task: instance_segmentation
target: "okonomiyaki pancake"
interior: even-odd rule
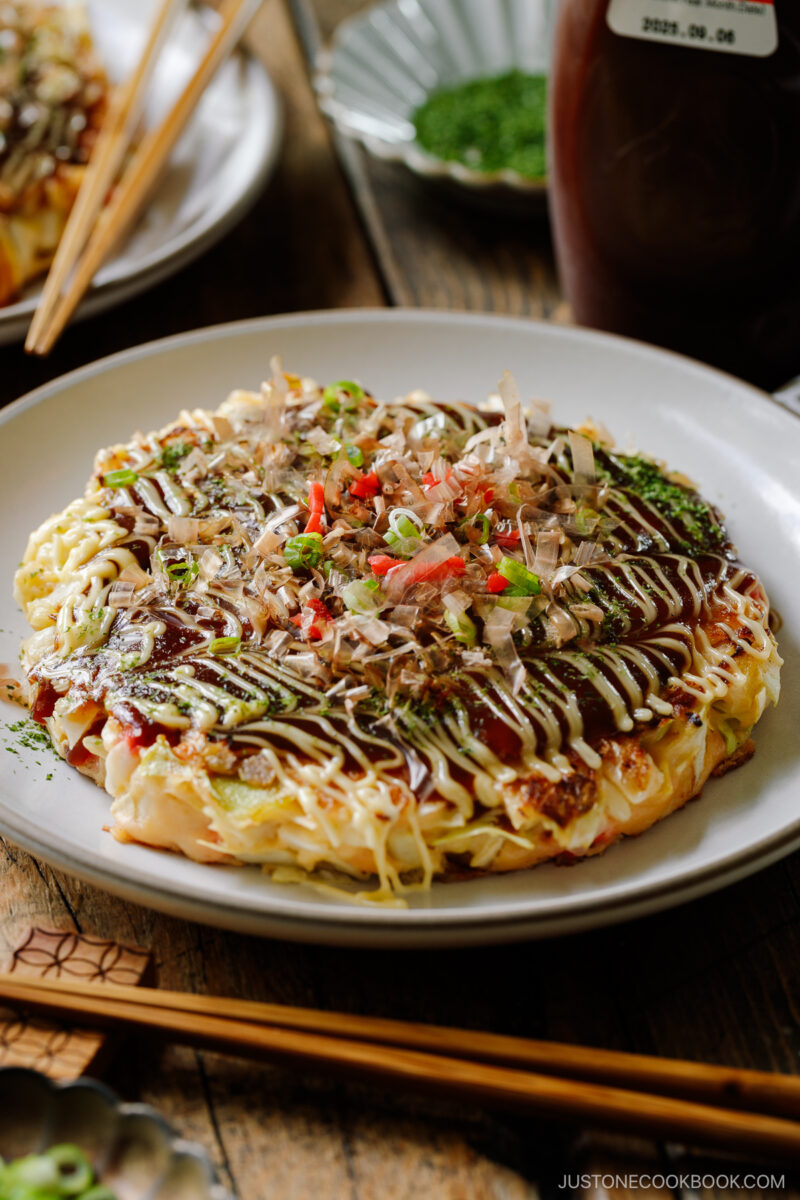
[[[644,456],[618,452],[601,428],[559,429],[541,405],[525,410],[512,377],[504,376],[492,410],[435,401],[420,391],[386,404],[348,380],[326,386],[285,374],[276,360],[260,394],[237,391],[215,412],[187,411],[165,429],[100,452],[86,493],[35,531],[16,577],[16,594],[33,629],[21,652],[31,709],[65,759],[110,793],[114,836],[176,851],[207,863],[262,863],[278,879],[361,879],[360,897],[390,901],[437,878],[506,871],[597,854],[625,835],[640,833],[699,793],[709,777],[750,757],[752,728],[779,692],[780,659],[769,625],[769,602],[756,574],[738,560],[719,513],[684,479]]]

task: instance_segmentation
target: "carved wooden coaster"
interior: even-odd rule
[[[51,979],[63,978],[94,982],[100,987],[107,983],[135,986],[144,982],[151,966],[149,951],[67,931],[58,931],[31,927],[5,967],[8,971],[31,977]],[[96,1074],[113,1051],[118,1035],[78,1028],[6,1007],[0,1007],[0,1066],[23,1066],[37,1069],[54,1079],[71,1079],[94,1070]]]

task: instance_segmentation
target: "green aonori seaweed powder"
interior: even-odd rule
[[[475,170],[489,173],[510,168],[529,178],[543,178],[546,173],[545,135],[547,76],[528,74],[518,69],[501,75],[477,79],[435,92],[414,112],[413,119],[418,143],[429,153],[444,160],[457,161]]]

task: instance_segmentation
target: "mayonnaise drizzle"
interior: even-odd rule
[[[333,687],[311,646],[296,645],[297,611],[326,593],[319,570],[308,578],[298,599],[284,581],[271,592],[269,574],[253,546],[266,530],[280,540],[266,543],[263,559],[282,565],[279,547],[303,530],[308,512],[308,472],[301,454],[269,439],[265,416],[241,393],[242,415],[182,413],[187,430],[212,438],[190,451],[197,461],[184,477],[167,468],[158,436],[138,440],[126,453],[139,478],[110,499],[120,517],[90,497],[43,525],[29,547],[32,622],[45,629],[56,611],[53,651],[36,669],[63,692],[78,686],[124,721],[132,710],[158,731],[178,736],[193,730],[241,751],[259,750],[298,801],[308,828],[321,827],[333,847],[341,835],[322,800],[323,794],[350,808],[355,825],[376,814],[395,822],[414,794],[435,796],[452,806],[454,829],[472,817],[476,802],[489,810],[499,805],[502,786],[534,774],[554,783],[581,763],[590,770],[600,767],[597,737],[625,733],[674,712],[666,690],[679,689],[702,705],[720,698],[748,659],[766,660],[775,650],[762,610],[750,594],[754,578],[723,553],[683,554],[685,529],[650,502],[604,483],[598,546],[606,557],[579,568],[568,558],[558,566],[563,528],[575,528],[562,507],[538,527],[553,553],[543,592],[513,628],[527,630],[527,644],[508,640],[480,670],[456,664],[442,675],[440,700],[425,714],[399,689],[392,703],[375,706],[370,684],[355,688],[358,698],[348,703],[348,678]],[[510,481],[521,469],[480,416],[461,404],[442,409],[420,396],[392,409],[396,430],[380,439],[373,461],[387,486],[379,519],[395,487],[411,489],[407,503],[421,534],[431,510],[446,509],[453,530],[460,482],[490,462]],[[565,439],[523,445],[518,448],[540,493],[567,499],[573,494]],[[219,510],[202,547],[170,546],[147,525]],[[167,549],[174,555],[130,608],[109,606],[109,591],[125,568],[144,570]],[[386,637],[402,638],[402,644],[350,647],[351,663],[414,659],[414,632],[390,623]],[[387,858],[387,831],[374,822],[363,825],[387,885],[398,883]],[[421,469],[433,469],[432,503],[397,454],[408,438],[416,449]],[[536,564],[528,517],[537,505],[521,500],[514,520],[528,569]],[[438,444],[454,426],[471,439],[461,460],[451,469]],[[212,547],[219,570],[190,572],[194,555]],[[363,430],[372,438],[390,410],[381,407],[364,417]],[[383,543],[360,514],[365,555]],[[359,474],[346,465],[336,487],[326,485],[326,503]],[[355,615],[352,630],[377,625],[376,641],[384,636],[380,619]],[[428,871],[433,868],[415,817],[410,827]],[[34,564],[47,574],[41,600],[36,599]],[[271,606],[259,629],[252,614],[264,597]],[[600,493],[582,483],[572,507]],[[517,671],[514,682],[496,665],[514,659]],[[282,393],[276,420],[290,430]],[[233,643],[236,653],[215,653],[214,645]],[[499,551],[482,546],[491,568]],[[345,436],[339,429],[327,439],[339,447]],[[333,556],[337,537],[325,537]]]

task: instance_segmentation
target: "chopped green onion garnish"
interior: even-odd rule
[[[363,452],[359,447],[352,443],[346,443],[344,448],[347,457],[351,464],[359,469],[363,464],[364,460]]]
[[[403,537],[418,537],[421,531],[420,526],[416,524],[407,516],[403,515],[390,522],[392,528],[394,532]]]
[[[138,474],[134,471],[130,469],[120,469],[104,474],[102,478],[103,485],[110,488],[126,487],[135,483],[138,479]]]
[[[186,442],[180,441],[170,443],[162,449],[160,457],[160,465],[169,471],[176,471],[178,464],[192,451],[192,446]]]
[[[388,518],[389,526],[393,532],[402,536],[422,536],[425,528],[423,520],[412,509],[402,508],[396,508],[391,511]]]
[[[185,585],[189,583],[199,572],[199,564],[194,560],[190,562],[180,561],[170,564],[167,568],[167,572],[171,579]]]
[[[389,514],[389,529],[384,535],[384,540],[392,549],[394,553],[403,558],[411,558],[422,549],[422,542],[421,538],[425,528],[422,519],[410,510],[396,509]]]
[[[586,505],[577,508],[575,514],[575,521],[578,532],[583,535],[588,535],[593,532],[600,518],[600,514],[590,506]]]
[[[355,580],[348,584],[342,591],[342,600],[345,606],[352,612],[364,615],[377,613],[384,607],[385,598],[379,584],[378,580]]]
[[[422,549],[423,545],[421,539],[417,536],[400,536],[394,533],[390,529],[384,536],[385,543],[391,548],[393,553],[402,558],[410,559]]]
[[[521,588],[516,585],[511,585],[502,592],[498,594],[495,598],[497,606],[513,612],[522,613],[526,613],[531,605],[533,597],[528,593],[523,593]]]
[[[503,557],[497,567],[497,571],[513,585],[517,595],[538,595],[541,591],[541,585],[539,577],[518,561],[508,557]],[[508,590],[503,594],[508,594]]]
[[[474,646],[477,635],[477,629],[473,620],[464,613],[457,613],[447,608],[444,613],[445,621],[457,639],[468,647]]]
[[[322,557],[322,536],[318,532],[298,535],[287,540],[283,552],[286,563],[295,571],[310,569],[318,565]]]
[[[346,411],[352,408],[366,396],[362,387],[353,381],[338,381],[326,387],[323,393],[323,400],[325,407],[336,413],[342,410]]]
[[[241,638],[236,636],[226,636],[212,639],[208,648],[210,653],[218,655],[234,654],[238,651],[241,645]]]
[[[467,529],[475,532],[479,536],[469,539],[480,545],[485,545],[488,541],[491,533],[492,527],[490,518],[484,513],[479,513],[462,521],[462,526]]]

